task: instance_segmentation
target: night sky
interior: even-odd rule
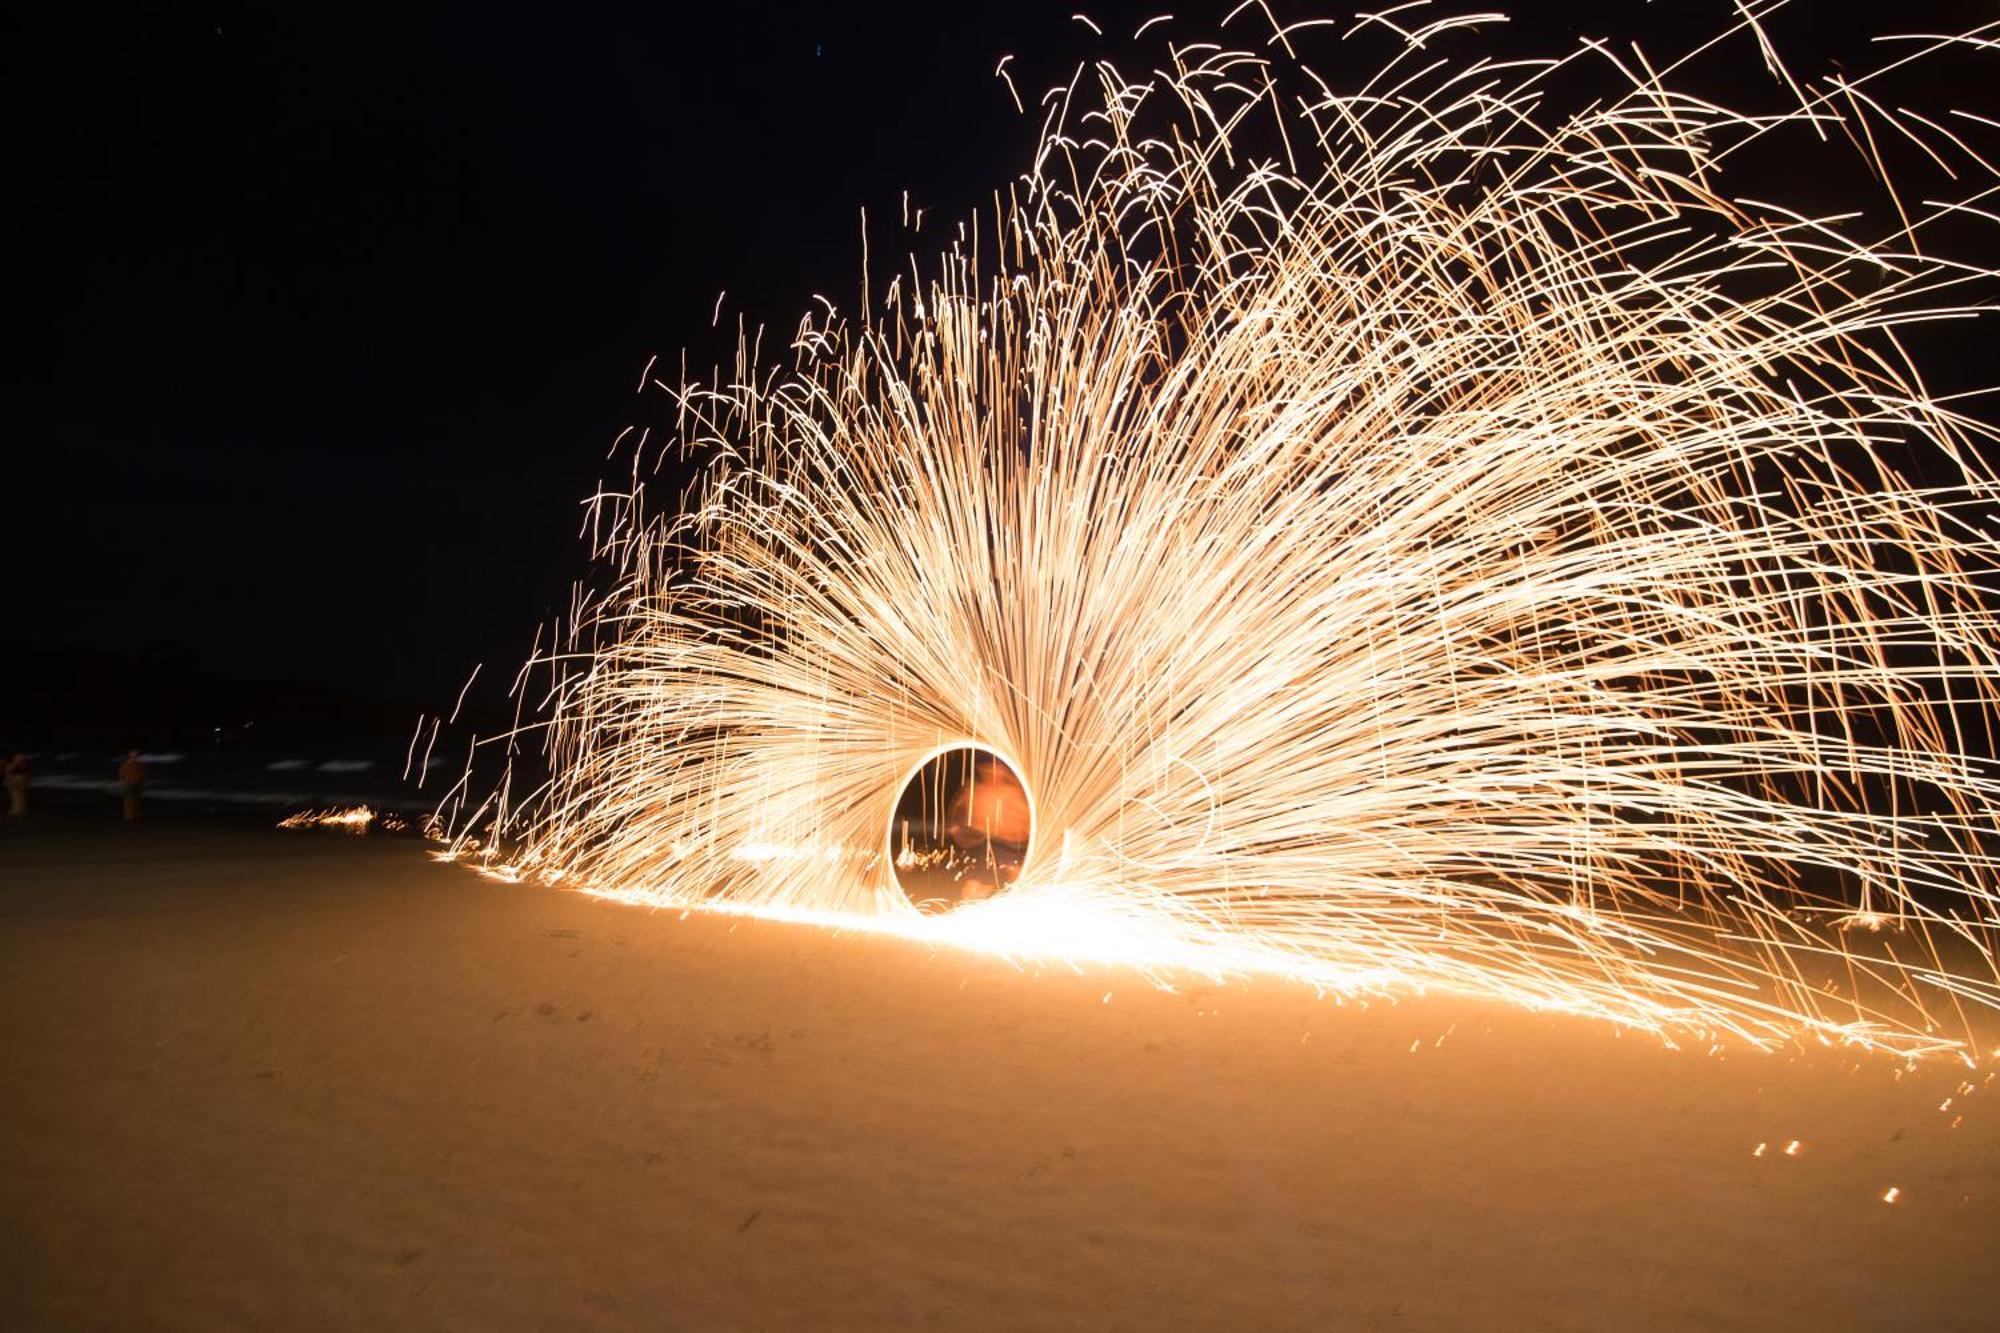
[[[390,10],[167,6],[141,17],[94,11],[12,25],[4,41],[10,177],[5,414],[8,639],[128,650],[175,643],[213,672],[291,679],[438,707],[477,661],[508,674],[583,567],[576,519],[620,427],[646,418],[634,390],[649,356],[706,366],[732,353],[736,317],[788,331],[818,291],[851,309],[860,271],[860,211],[892,221],[905,192],[940,219],[964,214],[1027,166],[1036,122],[1019,116],[992,70],[1005,52],[1027,98],[1094,54],[1120,54],[1136,20],[1167,7],[1063,4],[651,5],[615,10],[415,5]],[[1583,31],[1647,36],[1670,48],[1720,27],[1728,5],[1689,0],[1607,18],[1619,5],[1517,4],[1516,36],[1530,44]],[[1969,25],[1990,3],[1900,5],[1895,26]],[[1102,40],[1068,18],[1080,6],[1101,20]],[[708,327],[718,292],[728,290],[723,330]],[[1176,6],[1185,18],[1231,6]]]

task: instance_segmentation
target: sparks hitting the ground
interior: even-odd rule
[[[291,815],[279,821],[277,827],[282,829],[337,828],[362,834],[378,818],[372,807],[360,805],[319,810],[306,810]]]
[[[1764,43],[1772,5],[1746,4],[1712,48],[1760,51],[1780,106],[1755,116],[1674,91],[1685,66],[1599,43],[1556,61],[1499,63],[1478,54],[1485,23],[1410,7],[1352,23],[1347,40],[1389,43],[1377,78],[1334,88],[1296,56],[1305,32],[1258,29],[1243,50],[1185,39],[1145,78],[1099,64],[1050,94],[1032,171],[844,321],[829,306],[797,330],[793,362],[673,388],[685,445],[713,459],[685,513],[654,518],[641,485],[597,499],[594,540],[607,575],[521,675],[524,727],[547,745],[546,784],[448,800],[453,852],[493,871],[651,904],[695,905],[905,933],[1008,953],[1289,974],[1335,990],[1441,987],[1600,1016],[1665,1035],[1832,1041],[1978,1057],[1974,1016],[1999,1000],[1991,729],[2000,674],[1988,427],[1925,391],[1894,335],[1988,299],[1992,274],[1938,254],[1940,236],[1989,224],[1988,119],[1898,110],[1877,91],[1910,60],[1991,55],[1983,35],[1885,44],[1883,75],[1805,78]],[[1033,830],[1010,809],[953,838],[988,877],[957,911],[918,913],[897,874],[896,809],[925,762],[963,746],[1019,775]],[[1885,143],[1917,155],[1949,198],[1888,187],[1837,219],[1788,211],[1730,173],[1774,146],[1882,168]]]
[[[333,829],[347,831],[358,835],[367,833],[371,828],[378,828],[386,832],[403,832],[410,829],[410,822],[398,814],[379,812],[367,805],[303,810],[278,821],[277,828],[289,830],[310,829]]]

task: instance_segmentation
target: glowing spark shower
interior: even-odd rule
[[[363,805],[322,810],[314,809],[294,813],[279,821],[277,827],[284,829],[324,828],[344,829],[358,834],[363,833],[378,820],[377,812],[371,807]]]
[[[374,828],[393,833],[410,831],[410,821],[395,813],[379,812],[366,804],[347,807],[302,810],[279,820],[277,828],[289,830],[312,829],[334,829],[361,835]]]
[[[549,777],[450,797],[454,852],[499,873],[640,901],[889,930],[1012,954],[1293,975],[1339,993],[1436,987],[1599,1016],[1675,1039],[1838,1042],[1977,1058],[1973,1016],[1999,1002],[1992,729],[2000,670],[1988,426],[1926,390],[1897,335],[1989,300],[1994,274],[1949,249],[1993,222],[1983,117],[1900,109],[1882,89],[1914,61],[1991,56],[1985,36],[1886,42],[1877,75],[1790,70],[1767,45],[1756,4],[1681,65],[1606,42],[1549,61],[1503,62],[1481,54],[1493,17],[1431,21],[1420,7],[1345,25],[1345,41],[1386,50],[1372,81],[1323,81],[1295,52],[1330,30],[1273,32],[1247,4],[1225,29],[1245,50],[1182,35],[1155,74],[1096,65],[1048,96],[1032,170],[843,318],[828,302],[799,326],[784,366],[745,353],[713,382],[668,385],[686,446],[711,460],[684,512],[655,516],[637,452],[630,486],[596,499],[592,539],[604,572],[516,682],[525,721],[494,749],[542,739]],[[916,912],[894,865],[922,839],[891,824],[920,767],[954,749],[983,754],[1019,779],[1005,809],[932,800],[928,845],[985,867],[956,911]],[[1779,151],[1826,161],[1873,190],[1833,215],[1788,209],[1746,165]],[[1769,65],[1756,115],[1676,91],[1681,76],[1731,49]]]

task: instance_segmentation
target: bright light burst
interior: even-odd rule
[[[363,833],[377,820],[377,812],[366,804],[349,807],[338,807],[326,809],[309,809],[295,813],[279,821],[277,827],[284,829],[324,828],[344,829],[358,834]]]
[[[1189,40],[1142,79],[1099,64],[1051,94],[1033,170],[846,322],[829,305],[800,326],[785,368],[744,356],[714,383],[670,387],[684,445],[713,458],[684,514],[653,518],[640,479],[593,508],[604,582],[579,602],[517,684],[529,721],[549,752],[547,783],[450,800],[457,851],[498,872],[653,904],[697,905],[905,933],[1013,954],[1284,973],[1344,991],[1436,987],[1598,1015],[1664,1035],[1856,1042],[1910,1054],[1980,1051],[1969,1015],[2000,1000],[1991,724],[2000,674],[1988,427],[1925,392],[1895,333],[1983,302],[1992,274],[1938,255],[1939,233],[1983,222],[1995,177],[1968,138],[1993,122],[1893,109],[1871,78],[1795,76],[1764,40],[1771,5],[1742,5],[1734,29],[1678,66],[1602,44],[1551,62],[1483,58],[1481,20],[1359,19],[1347,39],[1391,45],[1372,82],[1335,88],[1296,57],[1300,32],[1254,31],[1245,51]],[[885,823],[915,765],[957,741],[994,749],[1027,781],[1035,839],[1019,882],[996,898],[937,917],[910,908],[885,857]],[[1780,150],[1866,163],[1884,187],[1840,218],[1761,203],[1749,164]],[[1779,106],[1752,116],[1675,91],[1677,77],[1731,47],[1762,53]],[[1887,187],[1888,143],[1951,186],[1942,199]],[[1991,49],[1978,35],[1884,45],[1886,65]]]
[[[280,820],[276,827],[288,830],[311,829],[337,829],[358,835],[365,834],[372,828],[397,834],[411,829],[411,822],[399,814],[378,811],[367,805],[363,804],[349,807],[336,807],[298,811]],[[427,816],[423,822],[427,831],[443,832],[430,829],[431,819]]]

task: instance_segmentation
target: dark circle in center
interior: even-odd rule
[[[1001,893],[1018,878],[1032,840],[1032,809],[1026,785],[1014,768],[996,752],[983,746],[967,744],[944,749],[919,766],[900,792],[888,832],[887,848],[895,882],[912,904],[927,912],[945,911]]]

